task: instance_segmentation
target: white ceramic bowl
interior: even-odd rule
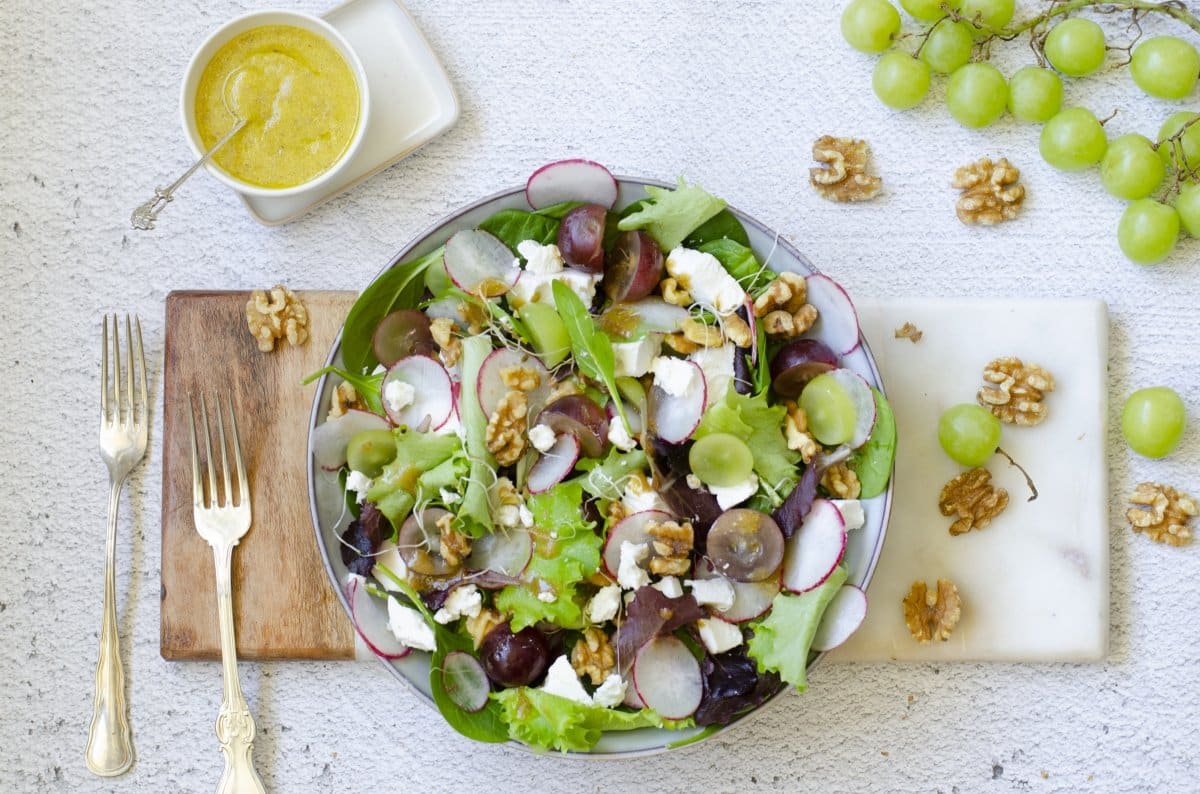
[[[207,151],[200,140],[195,118],[195,96],[203,70],[218,50],[236,36],[250,29],[267,25],[289,25],[310,31],[327,40],[345,59],[355,78],[359,95],[359,111],[357,128],[349,144],[337,162],[316,177],[301,184],[285,188],[268,188],[248,183],[233,176],[210,160],[206,165],[207,170],[219,180],[240,193],[261,197],[285,197],[315,188],[329,181],[349,163],[361,144],[369,119],[370,98],[367,75],[358,56],[342,35],[323,19],[303,12],[276,9],[251,12],[226,23],[209,35],[192,57],[186,70],[181,93],[181,121],[189,144],[197,160]]]
[[[344,590],[348,570],[342,562],[340,536],[352,518],[344,509],[345,497],[336,477],[316,466],[312,456],[312,429],[325,420],[337,379],[326,377],[319,382],[310,419],[307,469],[311,513],[319,549],[335,591],[349,615],[349,606]],[[457,231],[476,227],[482,220],[503,209],[529,210],[523,186],[498,193],[457,210],[424,231],[395,255],[375,280],[397,263],[426,255]],[[850,573],[846,582],[866,590],[881,552],[892,502],[893,481],[882,495],[862,501],[867,523],[849,534],[844,561]],[[607,732],[589,753],[568,753],[564,755],[585,758],[624,758],[658,753],[681,746],[701,733],[700,727],[679,731],[647,728],[626,732]],[[795,248],[773,230],[733,207],[728,207],[745,226],[754,253],[774,270],[811,274],[818,270]],[[429,653],[414,652],[401,659],[381,662],[409,686],[434,709],[429,685]],[[842,365],[861,374],[871,385],[883,390],[880,375],[865,339],[860,337],[860,347],[841,357]],[[647,196],[645,186],[673,187],[662,182],[618,176],[619,193],[616,206],[623,207]],[[800,704],[785,689],[761,706],[709,735],[721,735],[773,703],[784,701]],[[327,365],[342,366],[340,333],[329,354]],[[808,667],[811,671],[824,654],[817,654]],[[448,736],[454,731],[449,725],[444,726]],[[527,745],[509,742],[528,751]],[[381,601],[375,607],[385,609]]]

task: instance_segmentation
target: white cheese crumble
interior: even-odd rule
[[[651,368],[654,374],[654,384],[668,395],[676,397],[683,397],[696,386],[696,380],[697,368],[688,361],[659,355],[652,363]]]
[[[687,473],[685,480],[687,487],[693,490],[702,490],[704,486],[701,480],[693,473]]]
[[[507,298],[512,308],[518,308],[525,303],[538,302],[554,305],[551,283],[556,280],[561,281],[579,296],[586,306],[590,306],[594,300],[596,288],[603,274],[593,274],[571,268],[565,268],[561,253],[557,246],[552,244],[543,246],[533,240],[524,240],[517,245],[518,251],[526,261],[526,265],[516,282],[510,289]],[[519,260],[514,262],[514,266],[519,268]]]
[[[718,654],[729,650],[742,644],[743,640],[742,632],[737,625],[718,619],[701,618],[695,622],[702,642],[708,651],[713,654]]]
[[[831,500],[837,508],[842,516],[846,530],[859,529],[865,525],[865,513],[860,500]]]
[[[661,510],[665,512],[670,512],[669,508],[653,487],[646,491],[635,491],[626,486],[621,499],[623,505],[630,514],[650,510]]]
[[[639,377],[649,372],[654,359],[661,349],[661,334],[648,334],[640,340],[628,342],[614,342],[612,346],[614,355],[614,367],[616,376]]]
[[[455,504],[461,500],[461,495],[446,488],[439,488],[439,494],[444,504],[448,506]]]
[[[746,301],[746,294],[740,285],[711,254],[685,248],[680,246],[670,252],[665,263],[667,271],[691,296],[693,301],[720,314],[728,314],[736,311]]]
[[[588,607],[588,620],[595,625],[614,619],[617,614],[620,603],[620,586],[616,584],[603,586],[590,601]]]
[[[608,431],[608,439],[617,449],[627,452],[633,450],[636,445],[636,441],[628,431],[625,423],[621,420],[620,416],[616,416],[610,421]]]
[[[435,622],[444,625],[464,616],[475,617],[481,612],[482,596],[477,587],[473,584],[458,587],[451,591],[441,608],[434,615]]]
[[[650,583],[649,577],[646,571],[640,567],[640,563],[649,556],[649,543],[636,544],[628,541],[623,541],[620,548],[620,554],[618,570],[618,583],[622,589],[635,590]]]
[[[527,529],[532,528],[534,524],[532,512],[527,506],[527,505],[523,503],[518,506],[518,517],[521,526]]]
[[[723,400],[733,383],[734,375],[734,357],[736,349],[732,342],[718,347],[703,348],[691,354],[689,359],[700,367],[704,375],[706,388],[706,409]]]
[[[565,264],[559,248],[556,244],[543,245],[534,240],[524,240],[517,244],[517,251],[526,261],[526,272],[541,275],[549,275],[562,272]]]
[[[592,705],[592,699],[584,688],[572,667],[566,655],[561,655],[552,663],[547,671],[545,680],[541,688],[544,691],[586,705]]]
[[[721,575],[711,579],[698,580],[688,579],[684,580],[684,584],[691,588],[691,593],[700,605],[710,604],[720,611],[726,611],[731,608],[735,599],[735,591],[730,581]]]
[[[383,398],[390,412],[396,413],[413,404],[416,394],[415,388],[410,384],[397,380],[391,380],[385,386],[383,392]]]
[[[722,510],[728,510],[752,497],[758,491],[758,478],[752,472],[745,481],[728,487],[708,486],[709,491],[715,496],[719,505]]]
[[[668,575],[663,577],[651,586],[657,589],[669,598],[677,598],[683,596],[683,590],[680,581],[676,576]]]
[[[395,637],[404,645],[417,650],[432,651],[436,650],[436,641],[432,630],[418,611],[403,605],[393,597],[388,597],[388,627]]]
[[[347,490],[356,492],[356,501],[361,504],[365,500],[367,493],[373,484],[373,480],[357,470],[351,470],[347,477],[345,486]]]
[[[622,679],[619,673],[614,672],[605,678],[591,698],[594,705],[606,708],[612,708],[623,702],[626,692],[627,682]]]
[[[539,423],[528,430],[528,437],[530,442],[539,452],[546,453],[553,447],[556,441],[556,435],[553,429],[546,425]]]
[[[400,592],[399,588],[392,578],[381,570],[376,571],[375,568],[384,567],[393,575],[403,580],[407,577],[407,567],[403,560],[400,556],[396,544],[390,540],[384,540],[380,545],[379,551],[375,558],[372,574],[377,581],[386,589],[395,592]]]

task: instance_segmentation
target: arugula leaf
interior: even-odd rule
[[[495,459],[486,446],[486,431],[487,419],[480,406],[476,389],[469,387],[462,390],[460,397],[461,420],[465,431],[466,449],[470,462],[470,470],[462,500],[454,521],[454,527],[471,537],[477,538],[494,530],[487,488],[495,479]],[[470,336],[463,340],[462,369],[462,382],[475,385],[480,367],[491,351],[491,344],[487,336]]]
[[[623,231],[644,229],[666,253],[679,246],[687,236],[726,208],[726,202],[711,195],[697,185],[688,185],[681,176],[677,188],[673,190],[651,186],[645,188],[650,198],[639,210],[622,218],[617,227]]]
[[[694,249],[705,243],[716,240],[725,239],[738,243],[746,247],[750,246],[749,238],[743,225],[729,209],[723,209],[688,235],[683,244],[687,247]]]
[[[623,423],[629,427],[616,381],[614,354],[611,339],[598,327],[580,298],[564,283],[555,279],[551,284],[555,305],[566,326],[576,364],[581,373],[604,384]]]
[[[442,261],[444,245],[419,258],[394,265],[362,292],[348,313],[341,336],[341,351],[346,370],[357,372],[366,372],[374,368],[379,362],[373,351],[371,342],[374,331],[382,318],[397,308],[416,308],[425,287],[424,273],[433,263]]]
[[[647,462],[645,452],[638,448],[624,453],[613,445],[605,459],[589,458],[581,461],[576,467],[586,473],[575,478],[569,482],[578,484],[589,494],[594,497],[615,500],[622,498],[624,481],[634,472],[646,468]]]
[[[848,464],[858,476],[861,486],[860,498],[865,499],[879,495],[884,491],[890,478],[894,461],[897,438],[896,424],[893,412],[887,400],[879,390],[873,389],[876,408],[876,421],[868,441],[851,456]]]
[[[542,690],[528,687],[506,689],[492,693],[491,698],[501,706],[504,721],[508,724],[511,737],[538,749],[583,752],[591,749],[599,740],[604,731],[622,731],[648,727],[686,727],[690,721],[668,721],[649,708],[634,712],[582,704]]]
[[[504,209],[480,223],[478,228],[491,233],[502,241],[515,252],[518,244],[525,240],[534,240],[543,245],[556,243],[560,222],[559,218],[537,213],[513,209]]]
[[[762,265],[750,247],[730,239],[716,239],[697,245],[697,250],[710,254],[718,260],[729,274],[735,278],[746,292],[753,298],[757,299],[775,277],[774,272]]]
[[[301,385],[306,385],[325,375],[336,374],[352,386],[370,411],[377,414],[384,415],[381,392],[383,378],[386,373],[382,372],[376,374],[364,375],[341,369],[330,365],[307,376],[301,381]]]
[[[753,389],[755,394],[765,393],[771,383],[769,364],[773,354],[769,351],[765,329],[765,322],[756,322],[756,337],[757,360],[754,375]]]
[[[710,407],[705,413],[693,437],[699,439],[714,433],[729,433],[746,441],[753,455],[755,471],[772,491],[789,492],[799,476],[796,465],[800,460],[799,453],[788,448],[782,429],[786,409],[783,405],[769,406],[765,391],[752,396],[739,394],[733,389],[729,389],[722,400]]]
[[[827,606],[847,578],[847,569],[840,564],[823,584],[799,596],[782,592],[774,598],[770,612],[754,628],[753,635],[748,642],[748,654],[757,661],[759,672],[777,672],[781,679],[802,692],[807,689],[806,672],[812,641]]]

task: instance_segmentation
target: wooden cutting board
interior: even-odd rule
[[[314,538],[308,505],[305,466],[309,415],[315,385],[301,386],[303,377],[321,367],[356,293],[313,291],[299,293],[310,315],[310,339],[303,347],[278,346],[273,353],[262,354],[247,329],[244,313],[248,292],[196,292],[169,293],[166,301],[163,427],[162,570],[160,653],[167,660],[219,659],[218,625],[212,552],[194,529],[188,415],[189,395],[205,394],[210,406],[218,389],[228,389],[236,406],[245,462],[251,483],[253,524],[233,555],[234,616],[239,656],[244,659],[351,659],[356,655],[353,629],[329,583]]]

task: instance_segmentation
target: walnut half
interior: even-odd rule
[[[956,171],[951,185],[963,191],[956,203],[956,215],[965,225],[992,225],[1015,218],[1019,212],[1025,196],[1025,188],[1019,184],[1020,172],[1004,157],[996,162],[987,158],[960,168]]]
[[[977,401],[1003,422],[1023,426],[1033,426],[1044,420],[1047,414],[1044,399],[1046,393],[1055,390],[1055,380],[1049,372],[1037,364],[1027,363],[1016,357],[1003,357],[992,360],[984,369],[982,377],[986,384],[977,394]]]
[[[814,142],[812,152],[813,159],[825,167],[810,168],[810,182],[820,195],[827,199],[840,202],[853,202],[871,200],[879,194],[882,184],[880,178],[866,173],[869,151],[867,143],[863,140],[836,137],[825,135]]]
[[[277,340],[284,339],[293,346],[303,345],[308,340],[308,314],[305,306],[290,289],[282,285],[277,285],[268,292],[263,290],[253,291],[246,305],[245,314],[249,331],[254,337],[261,352],[273,352]]]
[[[1134,531],[1145,533],[1154,541],[1174,546],[1182,546],[1191,542],[1192,536],[1189,521],[1200,513],[1196,500],[1172,487],[1152,482],[1143,482],[1138,485],[1130,499],[1131,506],[1127,511],[1126,515]]]
[[[961,616],[961,600],[955,585],[948,580],[938,579],[934,590],[929,590],[925,581],[914,582],[908,594],[902,601],[905,622],[913,637],[923,644],[935,639],[941,641],[947,640]]]
[[[990,472],[983,468],[976,468],[953,477],[943,488],[939,497],[939,509],[944,516],[957,516],[949,530],[951,535],[960,535],[975,529],[983,529],[1007,507],[1009,499],[1007,491],[992,484]]]

